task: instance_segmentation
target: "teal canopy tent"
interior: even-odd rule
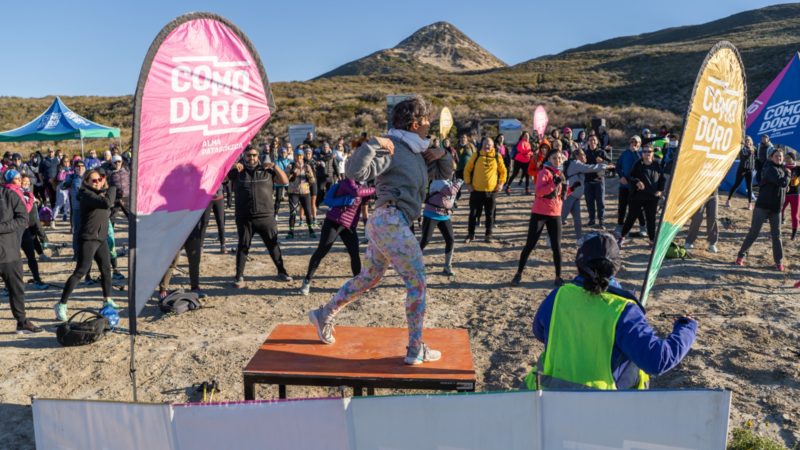
[[[50,107],[38,117],[26,124],[18,128],[0,133],[0,142],[50,141],[73,140],[81,140],[81,152],[83,153],[83,139],[107,138],[120,138],[120,132],[119,128],[104,126],[93,122],[79,115],[68,108],[57,96]]]

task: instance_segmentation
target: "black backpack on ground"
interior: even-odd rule
[[[159,301],[159,307],[164,314],[180,314],[201,308],[202,304],[200,303],[198,294],[191,292],[186,292],[182,289],[177,290],[172,292],[165,298]]]
[[[56,337],[58,342],[64,347],[86,345],[95,342],[102,338],[110,329],[108,319],[91,309],[81,309],[70,317],[67,321],[59,325],[56,330]],[[87,315],[90,317],[83,317],[80,321],[76,318],[81,315]]]

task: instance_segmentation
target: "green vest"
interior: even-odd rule
[[[596,295],[574,284],[566,284],[557,291],[552,310],[547,345],[538,367],[543,388],[616,390],[616,386],[611,369],[611,357],[615,341],[616,325],[626,306],[634,301],[606,292]],[[536,375],[533,370],[525,380],[529,389],[537,389]],[[640,389],[644,387],[647,381],[647,375],[640,371]]]

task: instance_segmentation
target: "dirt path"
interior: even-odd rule
[[[692,259],[665,263],[649,305],[650,322],[663,334],[671,330],[671,320],[658,314],[690,312],[711,314],[701,318],[697,344],[677,370],[652,381],[655,388],[721,388],[733,390],[732,427],[751,419],[758,431],[785,441],[789,447],[800,441],[800,311],[800,291],[790,288],[800,278],[797,243],[785,240],[787,274],[774,271],[766,230],[753,248],[746,268],[731,265],[751,218],[741,198],[730,208],[720,208],[720,217],[731,219],[731,228],[722,228],[718,255],[707,253],[702,235]],[[294,295],[316,243],[304,237],[282,243],[289,272],[299,280],[288,286],[275,280],[275,270],[263,246],[256,245],[247,268],[249,289],[238,292],[231,287],[235,256],[219,254],[216,229],[211,221],[201,270],[203,287],[210,295],[207,305],[215,307],[179,316],[162,317],[154,303],[148,304],[140,320],[142,331],[173,334],[179,339],[137,338],[139,400],[155,402],[182,402],[197,398],[190,385],[203,380],[218,379],[222,387],[221,400],[242,399],[241,370],[270,330],[278,323],[305,324],[305,312],[323,303],[341,286],[350,270],[341,244],[322,262],[309,297]],[[466,228],[466,197],[453,217],[456,233],[455,281],[440,275],[444,249],[438,234],[426,252],[429,287],[427,327],[469,328],[479,390],[519,389],[521,380],[543,347],[531,337],[530,326],[535,310],[551,288],[554,275],[549,248],[538,247],[532,255],[521,287],[509,287],[525,237],[531,197],[521,195],[516,186],[513,197],[500,197],[495,243],[487,244],[480,239],[468,245],[461,244]],[[33,430],[29,397],[131,400],[128,372],[128,335],[114,334],[91,346],[64,349],[55,342],[52,305],[61,293],[55,288],[42,292],[28,290],[27,303],[30,317],[49,329],[44,335],[18,337],[5,298],[0,316],[0,413],[4,418],[0,441],[11,448],[33,448]],[[340,314],[340,325],[405,327],[402,282],[391,270],[385,282]],[[645,239],[637,239],[624,248],[625,266],[619,277],[625,287],[639,289],[647,262]],[[41,267],[47,282],[63,283],[73,267],[69,250]],[[69,309],[100,306],[100,289],[96,286],[79,288]],[[574,276],[575,240],[571,222],[565,226],[564,251],[565,278]],[[338,394],[335,389],[290,388],[290,396],[321,396]],[[615,217],[615,188],[610,180],[608,218]],[[66,225],[49,234],[55,242],[67,242]],[[262,387],[256,392],[259,398],[277,397],[277,389]],[[235,245],[235,229],[229,210],[228,247]],[[177,274],[174,284],[188,283],[186,274]],[[287,220],[279,221],[283,236]]]

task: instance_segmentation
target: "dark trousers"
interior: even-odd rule
[[[43,187],[44,199],[45,203],[49,205],[50,208],[54,208],[55,203],[56,199],[56,189],[54,184],[57,181],[53,180],[48,180],[43,182]]]
[[[280,274],[286,274],[277,235],[277,225],[274,218],[271,214],[270,216],[250,218],[237,218],[236,222],[238,237],[238,242],[236,258],[236,280],[243,277],[246,262],[252,240],[255,234],[258,234],[262,239],[270,254],[272,260]]]
[[[296,222],[296,218],[298,211],[301,206],[305,214],[307,224],[309,229],[312,229],[311,223],[313,217],[311,213],[311,199],[309,194],[289,194],[290,213],[289,222],[289,228],[291,232],[293,230]]]
[[[783,257],[783,251],[780,231],[781,221],[779,212],[774,212],[761,208],[756,207],[753,212],[751,225],[737,256],[744,259],[748,251],[759,235],[764,222],[769,221],[770,225],[770,233],[772,241],[773,258],[776,264],[781,264]]]
[[[280,208],[284,199],[285,194],[286,190],[286,186],[274,186],[275,196],[274,209],[276,217],[279,213]]]
[[[37,251],[35,238],[32,232],[28,229],[26,229],[22,237],[21,247],[26,257],[28,265],[34,280],[37,282],[41,282],[39,268],[36,256]]]
[[[656,223],[656,215],[658,207],[659,198],[645,194],[643,195],[635,195],[631,196],[630,201],[629,208],[621,233],[623,237],[627,235],[634,225],[637,219],[641,222],[642,215],[645,219],[648,238],[652,241],[655,239]]]
[[[590,224],[595,222],[595,217],[601,225],[604,221],[605,207],[605,203],[604,199],[605,195],[605,183],[601,182],[593,183],[585,183],[584,188],[584,192],[588,216],[588,221]]]
[[[445,253],[449,253],[453,250],[454,238],[452,224],[451,220],[434,220],[427,217],[423,217],[421,233],[420,248],[424,250],[433,234],[434,227],[439,229],[445,242]]]
[[[13,317],[16,319],[18,324],[22,324],[26,319],[24,300],[24,287],[22,275],[22,262],[19,260],[11,262],[0,263],[0,277],[4,283],[9,293],[10,305]]]
[[[729,201],[737,190],[742,181],[746,181],[746,189],[748,201],[748,204],[752,202],[752,195],[753,175],[751,170],[738,170],[736,176],[735,181],[729,193],[728,200]]]
[[[474,191],[470,193],[469,208],[468,236],[474,236],[477,221],[482,209],[485,213],[486,219],[486,230],[485,234],[487,237],[492,235],[495,214],[494,213],[496,205],[496,192],[486,192]]]
[[[350,258],[351,271],[354,277],[361,272],[361,266],[358,236],[355,227],[349,228],[326,218],[323,223],[321,231],[320,240],[317,248],[311,257],[306,275],[305,280],[311,281],[320,263],[329,252],[338,237],[340,237],[346,248]]]
[[[199,289],[200,266],[202,255],[204,236],[190,237],[185,242],[183,247],[186,252],[188,261],[189,269],[190,289],[195,290]],[[172,263],[165,273],[159,285],[159,289],[163,291],[169,290],[170,281],[174,270],[177,266],[180,255],[179,251]]]
[[[620,187],[618,195],[618,225],[624,225],[627,214],[631,197],[631,193],[629,189],[627,189]],[[645,218],[643,212],[638,217],[640,227],[645,225]]]
[[[220,244],[223,248],[225,245],[225,217],[224,202],[224,198],[220,198],[222,199],[212,200],[211,204],[214,217],[217,227]]]
[[[232,205],[232,196],[233,196],[231,188],[229,181],[228,183],[223,183],[223,194],[225,198],[226,207],[231,209]]]
[[[531,252],[534,250],[543,230],[546,227],[548,234],[550,240],[556,277],[561,278],[561,249],[560,245],[561,237],[561,220],[560,216],[547,216],[533,213],[530,217],[527,235],[526,242],[521,254],[518,266],[518,273],[522,273],[526,265]]]
[[[77,264],[74,271],[65,284],[61,297],[61,303],[66,303],[70,295],[80,281],[90,270],[93,259],[100,269],[103,298],[109,298],[111,293],[111,259],[110,252],[107,240],[98,241],[94,240],[88,240],[84,241],[79,239],[78,245]]]
[[[525,181],[525,185],[526,189],[529,189],[530,178],[532,178],[528,175],[528,171],[530,162],[524,163],[514,160],[513,163],[513,170],[512,174],[508,180],[507,187],[509,188],[519,172],[521,172],[521,176]],[[522,183],[522,179],[520,179],[520,184]]]

